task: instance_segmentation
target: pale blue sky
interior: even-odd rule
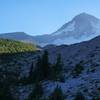
[[[76,15],[82,12],[85,12],[94,15],[99,18],[100,18],[100,0],[0,0],[0,33],[12,32],[21,31],[25,32],[29,34],[35,35],[42,34],[47,34],[51,33],[55,31],[64,24],[69,21]]]

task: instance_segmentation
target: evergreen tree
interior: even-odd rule
[[[29,80],[32,82],[42,81],[40,80],[42,80],[42,76],[41,67],[42,69],[41,64],[41,59],[39,55],[37,58],[36,64],[34,66],[33,62],[30,68],[29,76]]]
[[[80,75],[78,74],[81,74],[84,69],[84,68],[80,63],[76,65],[73,71],[73,73],[75,77],[78,76]]]
[[[42,57],[41,67],[43,79],[48,79],[49,78],[49,74],[50,70],[49,71],[50,67],[48,56],[48,52],[46,51],[44,51],[44,53]]]
[[[52,94],[50,95],[49,100],[64,100],[65,98],[64,94],[62,92],[61,88],[57,86]]]
[[[78,92],[74,100],[85,100],[85,98],[83,94],[79,92],[79,94]]]
[[[32,77],[34,69],[34,66],[33,61],[30,68],[29,77]]]
[[[54,66],[54,71],[55,77],[58,81],[59,80],[64,78],[63,73],[63,65],[64,67],[61,56],[62,55],[58,54],[56,64]]]
[[[43,89],[41,83],[37,82],[39,83],[36,83],[33,90],[29,96],[28,100],[40,100],[41,96],[42,98],[43,93]]]
[[[41,60],[40,56],[38,56],[37,61],[35,67],[35,69],[33,75],[35,76],[33,76],[35,81],[41,81],[43,77],[42,73],[42,69]]]
[[[11,94],[11,92],[9,86],[5,85],[5,83],[0,83],[0,100],[13,100],[13,98]]]
[[[44,80],[49,79],[50,73],[49,75],[50,71],[50,66],[48,56],[48,52],[46,51],[44,51],[44,53],[41,58],[40,55],[37,59],[35,67],[33,72],[32,73],[33,68],[31,66],[30,74],[31,72],[31,76],[34,81],[40,81]]]
[[[63,64],[62,59],[60,54],[58,54],[57,58],[56,65],[55,69],[57,73],[61,73],[63,69]]]
[[[17,84],[19,77],[19,67],[17,70],[17,67],[15,71],[15,67],[13,70],[11,69],[7,66],[2,68],[1,66],[0,71],[0,100],[14,100],[13,97],[13,95],[11,93],[11,87],[15,86]]]
[[[45,50],[42,56],[37,58],[36,64],[33,71],[33,63],[31,66],[30,72],[31,80],[37,81],[50,80],[64,81],[63,70],[63,64],[60,53],[57,57],[57,59],[56,64],[52,65],[49,63],[48,52],[46,51]]]

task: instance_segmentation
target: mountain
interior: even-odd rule
[[[26,40],[30,38],[31,38],[31,37],[24,33],[12,33],[8,34],[9,39],[13,39],[15,40],[1,39],[0,40],[0,53],[1,51],[0,58],[0,98],[2,98],[2,100],[34,100],[66,100],[100,100],[100,36],[98,36],[90,40],[79,43],[77,43],[69,45],[64,45],[64,44],[59,46],[55,45],[50,45],[46,46],[41,50],[38,52],[32,53],[30,52],[26,53],[28,49],[28,51],[33,50],[34,52],[34,45],[16,41],[13,41],[18,39],[20,41]],[[98,35],[99,31],[97,27],[99,23],[99,19],[96,18],[90,15],[85,14],[81,14],[77,16],[72,20],[72,21],[64,25],[62,28],[55,32],[49,35],[46,35],[34,37],[32,35],[32,41],[36,41],[39,43],[45,43],[45,38],[48,45],[48,43],[53,43],[54,39],[59,39],[59,35],[61,39],[62,37],[62,42],[64,39],[62,31],[62,30],[66,28],[67,29],[66,34],[66,35],[68,39],[73,36],[74,39],[78,39],[85,37],[89,39],[90,39],[91,35],[93,36],[91,37]],[[74,34],[70,33],[70,36],[68,35],[69,33],[68,27],[70,26],[69,23],[73,23],[74,19],[77,27],[72,30],[71,26],[71,31],[75,32]],[[94,28],[91,23],[90,25],[91,20],[95,23]],[[86,34],[84,33],[85,29],[87,29]],[[82,25],[84,25],[80,28],[79,26]],[[75,30],[76,31],[78,32],[77,36]],[[78,21],[79,21],[79,25],[78,26]],[[4,34],[4,36],[7,35],[7,34]],[[15,35],[11,35],[12,34],[16,34]],[[23,40],[23,36],[24,34],[24,38]],[[52,38],[52,42],[50,42],[51,40]],[[22,52],[23,50],[24,48],[24,52]],[[80,22],[82,22],[82,23],[81,25]],[[82,21],[84,18],[83,22]],[[86,22],[84,21],[87,20]],[[7,37],[2,37],[5,38]],[[39,39],[40,41],[37,40]],[[6,53],[4,54],[1,53]]]
[[[21,41],[29,43],[36,43],[33,41],[33,37],[23,32],[13,32],[11,33],[6,33],[0,34],[0,38],[9,39]]]
[[[89,40],[96,36],[100,35],[100,19],[97,18],[93,16],[86,13],[82,13],[76,16],[69,22],[65,24],[59,29],[55,32],[51,34],[47,35],[40,36],[34,37],[34,40],[38,41],[38,43],[42,44],[40,45],[55,44],[59,45],[62,44],[72,44],[77,43],[83,41]]]
[[[58,86],[59,86],[63,92],[66,96],[66,99],[64,100],[93,100],[94,98],[98,100],[100,99],[100,76],[100,61],[99,57],[100,53],[100,36],[98,36],[88,41],[83,42],[70,45],[66,45],[56,46],[51,45],[50,47],[48,46],[45,47],[44,50],[47,50],[49,54],[49,60],[53,65],[56,61],[58,53],[59,54],[61,54],[61,57],[64,64],[64,70],[63,74],[65,75],[65,82],[63,82],[47,81],[43,82],[44,91],[48,91],[49,92],[45,92],[45,96],[50,95],[57,85]],[[81,74],[78,76],[73,76],[73,72],[76,68],[77,64],[79,66],[77,70],[82,70]],[[78,93],[82,93],[82,95],[86,98],[84,99],[75,99],[75,97]],[[95,94],[94,92],[95,90]],[[81,68],[82,67],[84,68]]]
[[[33,44],[25,43],[13,40],[5,39],[0,39],[0,54],[5,53],[15,53],[28,52],[33,52],[38,50],[38,48],[34,45]]]
[[[70,45],[66,45],[54,46],[53,48],[53,45],[50,49],[49,47],[47,48],[43,48],[48,51],[50,55],[49,54],[50,58],[50,62],[53,62],[53,64],[55,60],[53,59],[56,59],[57,54],[61,54],[62,56],[63,61],[66,66],[72,66],[76,64],[81,61],[85,61],[83,62],[86,63],[87,66],[89,62],[90,63],[92,64],[95,63],[99,63],[99,56],[98,56],[100,53],[100,44],[99,46],[100,42],[100,36],[98,36],[88,41],[83,42]]]
[[[37,99],[36,96],[41,98],[37,100],[42,100],[48,100],[49,97],[54,94],[55,97],[57,95],[63,96],[62,95],[66,98],[61,100],[100,100],[100,36],[98,36],[90,40],[80,43],[69,45],[64,45],[58,46],[52,45],[44,47],[44,50],[40,50],[42,51],[35,53],[37,54],[25,54],[15,55],[9,59],[8,54],[7,56],[6,54],[4,59],[3,56],[0,56],[0,77],[2,81],[1,80],[0,82],[0,86],[2,86],[1,82],[6,87],[0,89],[0,93],[2,93],[0,96],[4,93],[4,98],[6,93],[11,93],[15,99],[18,98],[18,100],[30,100],[29,97],[31,98],[32,96],[33,100]],[[47,55],[45,56],[43,54],[45,50],[48,51],[49,60],[49,68],[49,72],[54,73],[55,73],[55,63],[58,55],[60,54],[61,56],[61,60],[64,64],[59,63],[62,65],[63,71],[60,72],[60,79],[53,79],[51,77],[55,78],[55,74],[52,74],[48,73],[48,74],[50,78],[45,77],[48,79],[45,79],[41,81],[40,80],[38,85],[37,86],[37,82],[33,81],[34,77],[32,78],[29,73],[33,73],[34,74],[30,74],[33,76],[37,74],[38,76],[37,78],[42,76],[42,73],[38,73],[38,72],[42,72],[39,69],[39,65],[40,67],[43,59],[43,62],[48,61],[48,60],[44,59],[44,57],[48,58],[47,57]],[[33,68],[35,68],[39,70],[36,74],[34,72]],[[8,92],[2,92],[2,89],[4,90],[7,89],[6,91],[10,91]],[[37,64],[37,56],[39,59],[39,61]],[[34,66],[35,62],[36,62],[37,66]],[[50,70],[50,68],[54,68],[54,70]],[[59,77],[58,72],[57,73],[57,78]],[[42,60],[38,57],[41,56]],[[22,78],[20,74],[24,76]],[[9,84],[10,85],[9,90],[8,88]],[[57,86],[60,89],[57,89],[56,90]],[[53,99],[49,99],[50,100],[55,100]],[[37,88],[35,88],[36,85]],[[55,88],[56,92],[55,94],[55,90]]]
[[[86,13],[82,13],[78,15],[73,18],[72,20],[65,24],[59,29],[55,32],[50,34],[35,36],[30,36],[22,32],[14,33],[11,34],[7,33],[9,34],[4,34],[0,35],[0,37],[13,39],[20,40],[26,42],[31,42],[31,43],[33,42],[38,44],[42,46],[44,46],[50,44],[54,44],[58,45],[63,44],[69,44],[80,43],[78,42],[89,40],[96,36],[100,35],[100,19],[97,18],[93,16]]]

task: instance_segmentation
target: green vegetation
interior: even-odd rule
[[[81,63],[77,64],[76,63],[75,69],[74,67],[73,73],[75,77],[80,75],[84,69],[84,68]]]
[[[60,53],[59,55],[58,55],[55,63],[53,64],[49,63],[49,55],[47,51],[44,51],[43,55],[37,57],[36,63],[32,63],[30,68],[29,77],[24,77],[20,78],[21,72],[21,67],[24,66],[24,65],[27,60],[27,58],[25,61],[25,57],[32,55],[35,52],[32,52],[37,50],[37,49],[35,45],[25,43],[12,40],[4,39],[0,39],[0,64],[3,66],[0,69],[0,99],[5,100],[14,100],[14,99],[13,95],[11,91],[11,87],[18,86],[21,84],[25,85],[32,84],[34,85],[33,91],[30,94],[28,100],[40,100],[44,93],[42,85],[42,81],[48,80],[59,81],[64,79],[62,73],[63,69],[63,65]],[[51,96],[50,99],[54,98],[54,100],[63,100],[63,95],[61,89],[58,87],[57,87],[54,92]],[[18,62],[19,61],[21,62]]]
[[[0,53],[12,53],[25,52],[32,52],[37,50],[36,46],[32,44],[25,43],[17,41],[5,39],[0,39]]]
[[[13,98],[13,94],[11,92],[11,87],[13,87],[17,85],[19,85],[19,80],[20,82],[19,78],[21,73],[20,70],[21,72],[21,66],[22,68],[27,60],[25,57],[28,57],[34,54],[34,51],[38,50],[37,49],[35,45],[21,42],[12,40],[4,39],[0,39],[0,100],[14,100]]]

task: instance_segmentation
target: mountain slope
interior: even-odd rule
[[[45,93],[45,95],[49,95],[55,88],[57,86],[61,87],[61,89],[65,95],[67,95],[65,100],[75,100],[75,95],[76,97],[77,93],[82,93],[84,95],[85,99],[86,100],[92,100],[97,98],[97,100],[99,100],[100,98],[100,65],[100,58],[99,60],[100,52],[100,36],[97,37],[92,39],[92,40],[84,42],[71,45],[65,45],[57,46],[50,48],[46,48],[45,51],[46,49],[49,53],[49,58],[51,63],[55,63],[55,59],[56,59],[58,54],[61,54],[62,60],[64,63],[64,68],[65,82],[54,82],[50,81],[46,83],[44,90],[45,91],[50,91],[47,93]],[[78,64],[84,67],[83,68],[81,74],[76,77],[73,77],[73,72],[75,69],[77,65]],[[77,98],[76,100],[78,100]],[[80,98],[79,100],[81,100]],[[79,71],[79,68],[78,69]]]
[[[56,61],[54,59],[56,58],[57,54],[61,54],[62,56],[62,58],[66,66],[67,64],[70,65],[68,64],[69,62],[71,67],[72,66],[83,60],[87,62],[89,59],[93,60],[94,64],[96,60],[98,64],[99,60],[99,58],[98,58],[100,54],[100,44],[99,46],[100,42],[100,36],[97,37],[92,39],[92,40],[79,43],[70,45],[69,46],[67,45],[56,46],[51,48],[46,48],[46,51],[47,49],[50,55],[50,61],[52,62]]]
[[[27,52],[32,52],[37,50],[37,47],[35,45],[21,42],[16,41],[12,40],[4,39],[0,39],[0,51],[1,55],[3,53],[14,53]]]
[[[62,60],[64,63],[62,74],[64,75],[63,81],[57,80],[44,80],[40,82],[42,86],[43,90],[42,100],[48,100],[48,98],[54,91],[56,87],[60,87],[60,88],[66,99],[64,100],[82,100],[82,98],[80,99],[75,99],[79,93],[83,94],[81,96],[85,98],[85,100],[100,100],[100,60],[100,36],[97,37],[89,41],[84,42],[71,45],[65,45],[57,46],[53,45],[44,47],[44,49],[43,51],[38,52],[37,54],[21,55],[23,57],[19,60],[17,57],[16,61],[10,60],[10,65],[8,64],[7,63],[6,68],[12,68],[14,69],[10,72],[16,71],[17,68],[15,67],[21,67],[20,73],[24,75],[23,76],[28,76],[30,71],[33,68],[30,66],[33,66],[33,61],[36,62],[36,60],[37,56],[42,55],[44,50],[48,50],[49,58],[49,63],[51,67],[53,67],[52,64],[54,64],[56,60],[58,54],[62,54],[61,55]],[[32,92],[32,91],[34,88],[35,83],[30,84],[30,83],[27,82],[27,84],[20,84],[16,86],[16,83],[13,89],[11,89],[13,92],[13,96],[18,97],[18,100],[25,100],[29,97]],[[78,75],[73,74],[73,71],[77,70],[75,68],[80,64],[83,68],[82,70],[79,74],[80,67],[78,67]],[[4,64],[0,63],[0,67],[1,65],[3,69],[5,65],[5,59],[1,59],[4,60]],[[35,91],[35,95],[37,95],[37,91]],[[28,79],[29,79],[32,81],[29,76]],[[25,81],[25,77],[24,78],[23,80]],[[14,58],[11,59],[15,59],[15,56]],[[79,96],[80,98],[80,94]],[[51,98],[50,100],[52,100]]]
[[[47,98],[45,99],[48,100],[47,97],[49,97],[53,92],[57,86],[60,87],[66,98],[65,100],[82,100],[82,98],[80,99],[75,99],[75,97],[79,94],[77,93],[82,93],[82,97],[86,98],[84,99],[87,100],[99,100],[100,98],[100,63],[100,56],[99,58],[100,52],[100,36],[97,37],[89,41],[84,42],[71,45],[52,46],[44,48],[45,51],[46,49],[49,53],[50,64],[51,63],[55,63],[56,59],[58,54],[61,54],[62,60],[64,63],[64,68],[63,73],[65,77],[65,81],[64,82],[57,80],[59,81],[46,80],[42,82],[43,92],[44,90],[43,98]],[[20,94],[21,99],[19,100],[25,100],[25,98],[27,98],[26,94],[30,94],[31,89],[32,91],[32,86],[27,85],[26,87],[22,87],[18,90],[20,91],[23,90]],[[82,72],[77,76],[74,76],[73,72],[75,69],[77,65],[78,64],[81,64],[79,65],[83,66]],[[24,91],[27,91],[25,94]]]
[[[14,32],[10,33],[6,33],[0,34],[0,38],[9,39],[11,39],[25,42],[30,43],[36,43],[33,41],[33,37],[23,32]]]

